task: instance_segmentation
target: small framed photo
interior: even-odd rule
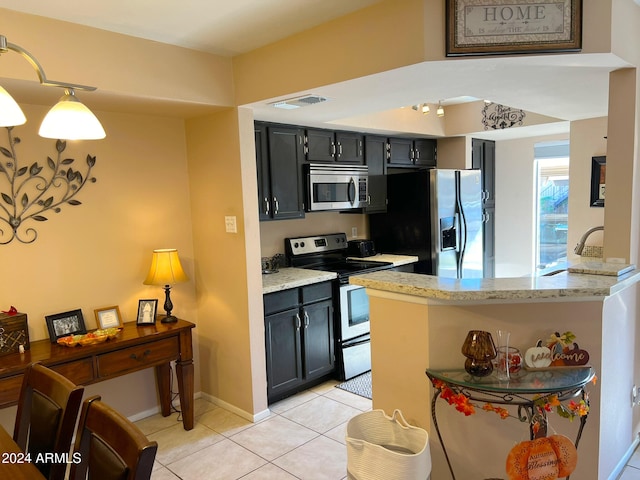
[[[141,299],[138,306],[137,323],[138,325],[142,325],[155,324],[156,320],[156,315],[157,309],[158,299]]]
[[[115,328],[122,327],[123,323],[118,306],[111,306],[113,307],[108,307],[94,310],[95,315],[98,328],[102,329],[111,328]]]
[[[86,334],[87,332],[82,312],[79,308],[71,311],[45,316],[50,339],[52,343],[56,343],[57,339],[63,337],[70,335],[82,334]]]

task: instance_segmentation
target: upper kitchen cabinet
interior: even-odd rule
[[[364,164],[364,136],[358,132],[337,131],[318,129],[307,129],[305,139],[305,157],[308,162],[336,162],[345,163]]]
[[[495,277],[495,142],[490,140],[472,139],[472,168],[481,170],[482,192],[483,224],[483,243],[484,247],[483,258],[484,277]]]
[[[387,206],[386,202],[387,198],[387,188],[385,163],[387,158],[387,138],[379,136],[371,136],[367,135],[365,138],[365,162],[368,168],[368,204],[365,209],[365,213],[377,213],[386,212]]]
[[[388,144],[387,167],[423,167],[436,168],[436,150],[437,142],[433,139],[388,138]]]
[[[303,190],[299,178],[298,164],[304,157],[304,130],[293,126],[277,125],[268,125],[256,122],[254,130],[255,134],[259,205],[259,220],[304,218]]]

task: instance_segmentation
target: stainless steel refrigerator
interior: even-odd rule
[[[481,176],[479,170],[459,170],[433,169],[407,173],[387,175],[387,212],[369,215],[371,238],[380,252],[417,255],[419,259],[415,272],[451,278],[483,278],[483,222]]]

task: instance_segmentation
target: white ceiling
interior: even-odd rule
[[[562,54],[540,56],[465,58],[419,64],[352,81],[317,88],[312,91],[292,92],[290,96],[313,93],[331,98],[329,102],[289,111],[277,110],[267,104],[270,99],[252,105],[257,119],[306,124],[339,123],[344,119],[420,103],[470,96],[565,120],[544,128],[544,134],[567,131],[568,121],[607,115],[609,71],[629,66],[611,54]],[[179,4],[169,0],[85,0],[71,4],[68,0],[0,0],[0,7],[48,17],[222,55],[233,55],[254,49],[380,1],[380,0],[183,0]],[[123,100],[105,97],[92,104],[92,108],[100,108],[100,102],[111,101],[111,106]],[[512,135],[516,132],[500,131],[491,135]],[[529,129],[527,134],[537,134],[536,129]]]

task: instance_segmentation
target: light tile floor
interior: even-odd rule
[[[159,414],[135,422],[149,438],[158,441],[159,447],[151,480],[198,480],[205,479],[228,480],[346,480],[346,460],[345,431],[348,420],[359,413],[371,409],[371,401],[334,387],[339,382],[331,381],[270,406],[271,416],[257,423],[252,423],[222,408],[201,399],[195,402],[195,425],[193,430],[185,431],[176,413],[164,418]],[[640,480],[640,449],[634,453],[618,480]]]
[[[345,431],[348,420],[357,414],[371,409],[371,401],[334,387],[338,382],[331,381],[270,406],[271,416],[259,422],[252,423],[222,408],[201,399],[195,401],[195,427],[190,431],[184,431],[176,413],[164,418],[159,414],[135,422],[149,438],[158,442],[159,447],[151,480],[199,480],[209,478],[219,480],[341,480],[346,479],[346,460]]]
[[[632,456],[627,464],[620,477],[619,476],[619,480],[640,480],[640,449],[637,449]]]

